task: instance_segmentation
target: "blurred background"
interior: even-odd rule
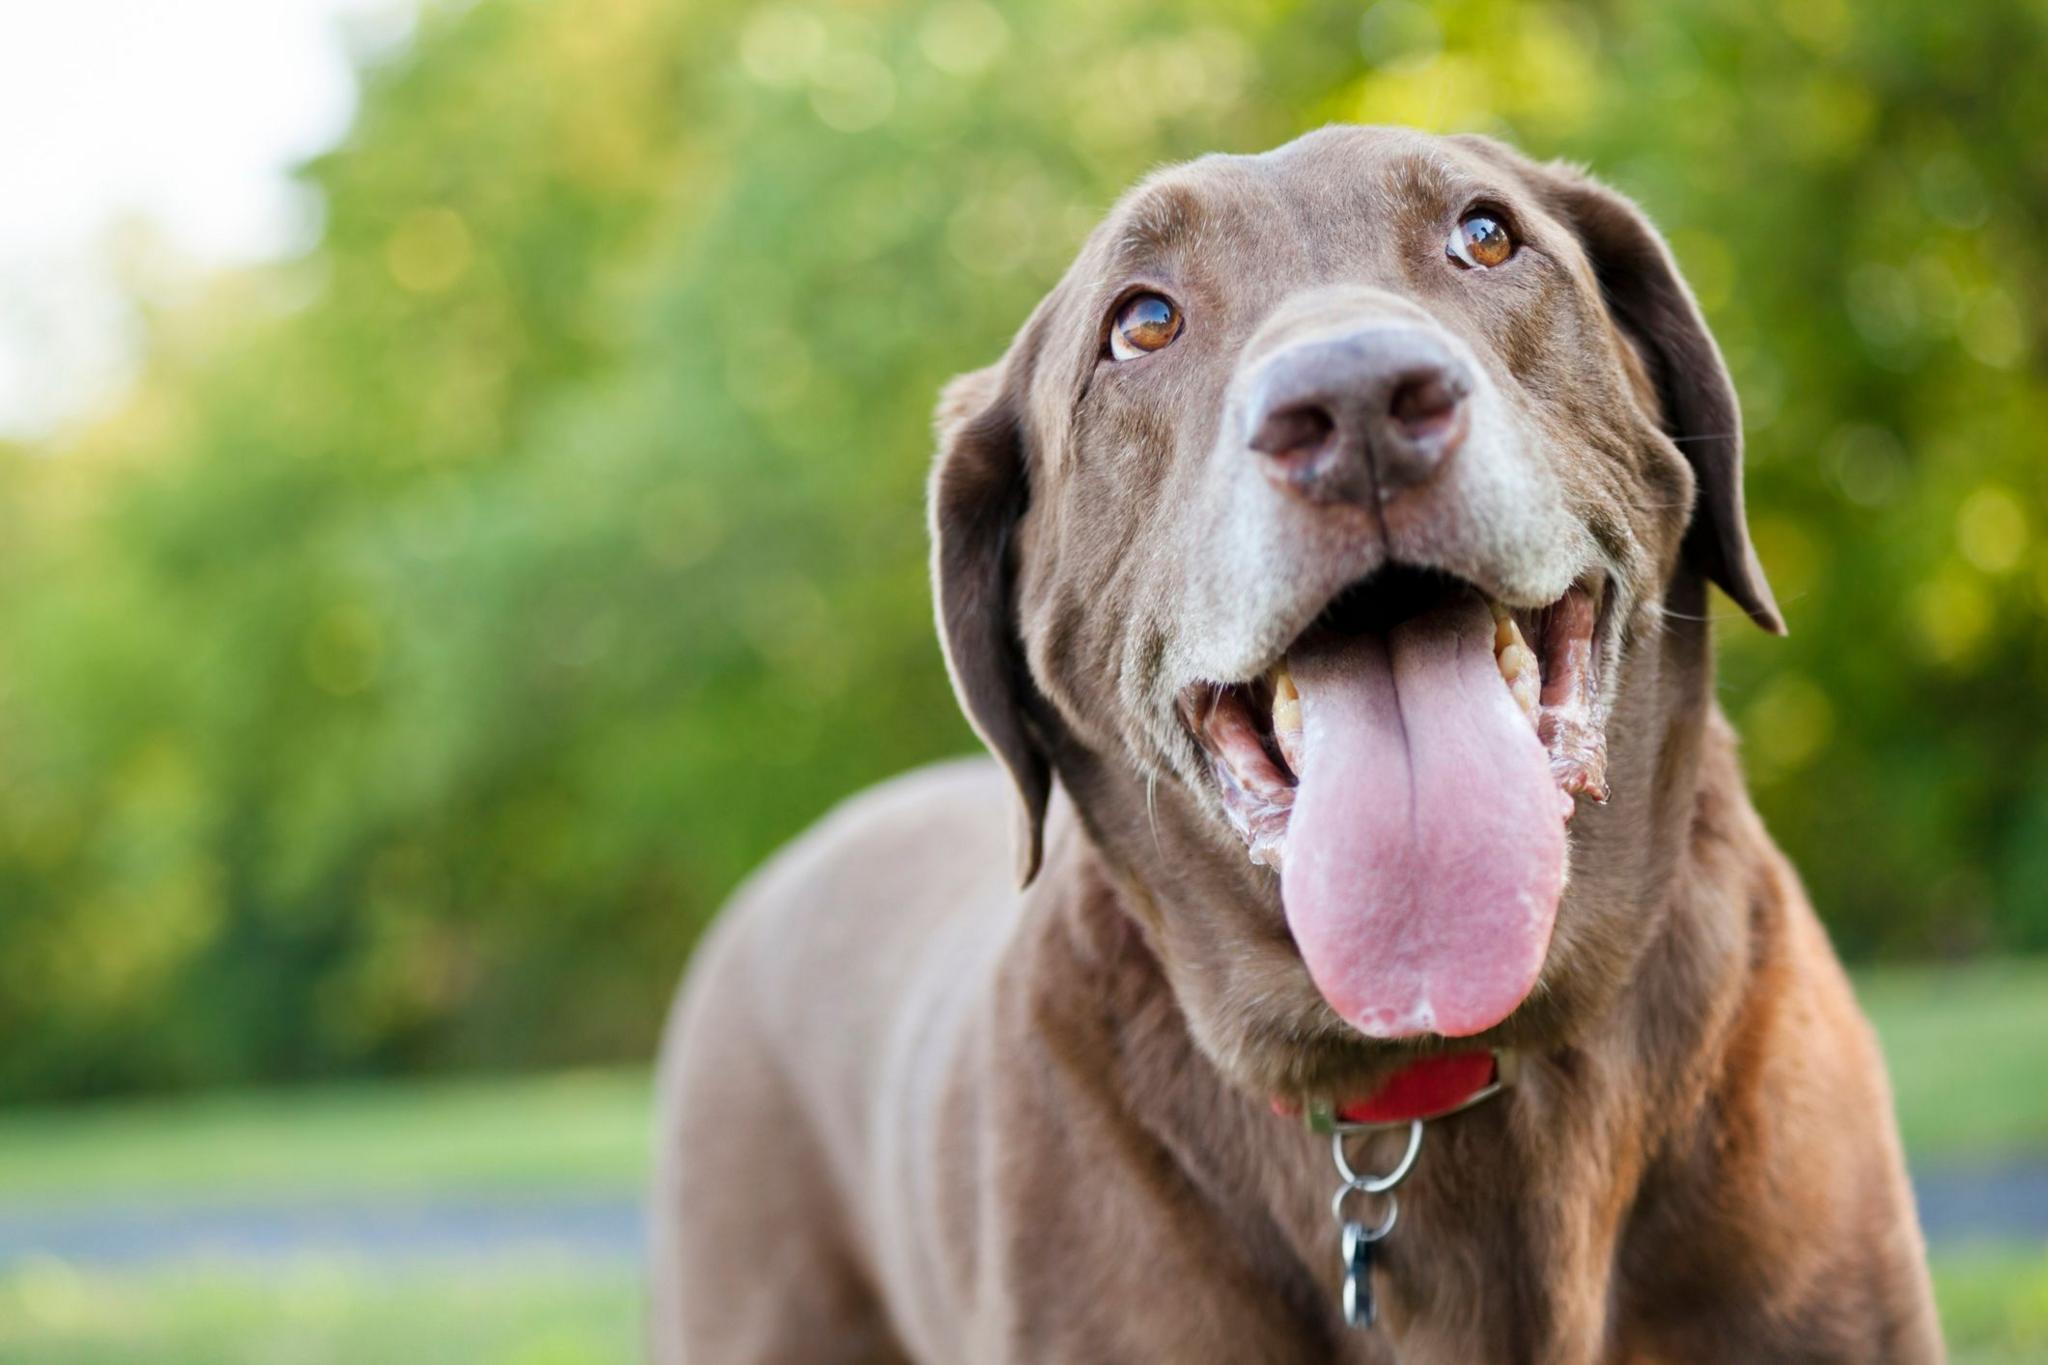
[[[86,0],[0,13],[0,1359],[612,1361],[638,1353],[633,1199],[642,1168],[646,1059],[691,941],[741,874],[840,796],[902,767],[969,747],[930,630],[920,498],[938,385],[993,358],[1120,189],[1163,159],[1265,148],[1332,119],[1488,131],[1589,165],[1642,202],[1667,233],[1727,352],[1745,405],[1752,526],[1793,632],[1782,641],[1727,623],[1720,680],[1766,820],[1797,862],[1885,1037],[1959,1359],[2012,1362],[2048,1356],[2048,971],[2028,956],[2048,949],[2048,98],[2048,5],[2036,0],[1363,4],[814,0],[790,4],[375,0]]]

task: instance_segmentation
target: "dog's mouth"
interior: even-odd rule
[[[1605,703],[1600,679],[1610,650],[1605,580],[1595,574],[1538,609],[1509,609],[1466,580],[1397,564],[1342,592],[1258,679],[1228,685],[1198,684],[1180,695],[1180,711],[1210,761],[1225,812],[1255,861],[1278,869],[1289,926],[1319,990],[1342,1018],[1373,1037],[1477,1034],[1507,1018],[1533,988],[1545,955],[1565,875],[1565,827],[1580,798],[1605,801]]]

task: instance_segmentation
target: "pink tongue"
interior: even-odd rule
[[[1499,675],[1492,649],[1494,626],[1484,602],[1471,594],[1393,628],[1387,635],[1324,641],[1292,651],[1287,663],[1303,700],[1302,768],[1288,829],[1282,886],[1287,919],[1317,988],[1341,1017],[1369,1036],[1388,1038],[1423,1033],[1468,1037],[1505,1019],[1530,992],[1544,959],[1563,882],[1565,829],[1545,751]]]

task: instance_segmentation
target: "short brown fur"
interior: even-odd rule
[[[672,1019],[661,1064],[652,1271],[655,1358],[694,1365],[781,1361],[1923,1362],[1943,1357],[1881,1060],[1817,919],[1752,809],[1710,683],[1706,583],[1716,582],[1760,625],[1783,628],[1742,522],[1739,416],[1719,355],[1660,240],[1628,202],[1570,168],[1535,165],[1495,143],[1378,129],[1327,129],[1262,158],[1211,158],[1156,175],[1111,215],[999,364],[956,381],[942,404],[933,514],[940,628],[963,703],[1008,776],[979,761],[926,770],[854,799],[777,858],[742,891],[698,953]],[[1555,590],[1555,575],[1599,562],[1627,612],[1610,729],[1612,800],[1580,808],[1571,826],[1571,879],[1537,991],[1482,1042],[1519,1049],[1525,1074],[1502,1098],[1433,1125],[1376,1274],[1384,1320],[1369,1333],[1342,1326],[1327,1145],[1267,1111],[1271,1094],[1362,1094],[1415,1050],[1362,1039],[1321,1002],[1291,944],[1276,885],[1226,826],[1171,696],[1193,677],[1226,679],[1282,646],[1335,590],[1391,558],[1419,556],[1515,596]],[[1424,320],[1470,350],[1504,406],[1503,468],[1371,526],[1317,519],[1246,492],[1230,447],[1230,395],[1249,361],[1333,316],[1363,312]],[[1099,353],[1105,312],[1134,281],[1187,299],[1189,334],[1147,370],[1107,368]],[[1445,271],[1435,243],[1474,195],[1512,215],[1536,254],[1521,274],[1480,281]],[[1483,537],[1490,477],[1540,481],[1553,520]],[[1378,1167],[1399,1154],[1395,1136],[1367,1144]],[[1546,565],[1538,549],[1562,543],[1580,558]]]

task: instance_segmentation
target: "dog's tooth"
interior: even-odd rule
[[[1290,733],[1299,731],[1303,726],[1299,693],[1284,663],[1275,667],[1271,675],[1273,694],[1272,722],[1275,733]]]
[[[1517,645],[1509,648],[1502,657],[1502,669],[1512,696],[1527,718],[1533,723],[1537,720],[1540,708],[1540,674],[1534,656],[1526,647]]]
[[[1512,615],[1504,613],[1496,617],[1496,635],[1495,650],[1498,655],[1513,647],[1527,648],[1526,642],[1519,629],[1518,625]]]
[[[1512,618],[1507,609],[1497,601],[1489,597],[1485,600],[1495,622],[1496,632],[1494,647],[1496,653],[1505,648],[1511,641]]]
[[[1540,668],[1534,652],[1526,645],[1512,617],[1507,617],[1498,625],[1497,664],[1518,706],[1533,723],[1539,716],[1541,687]]]

